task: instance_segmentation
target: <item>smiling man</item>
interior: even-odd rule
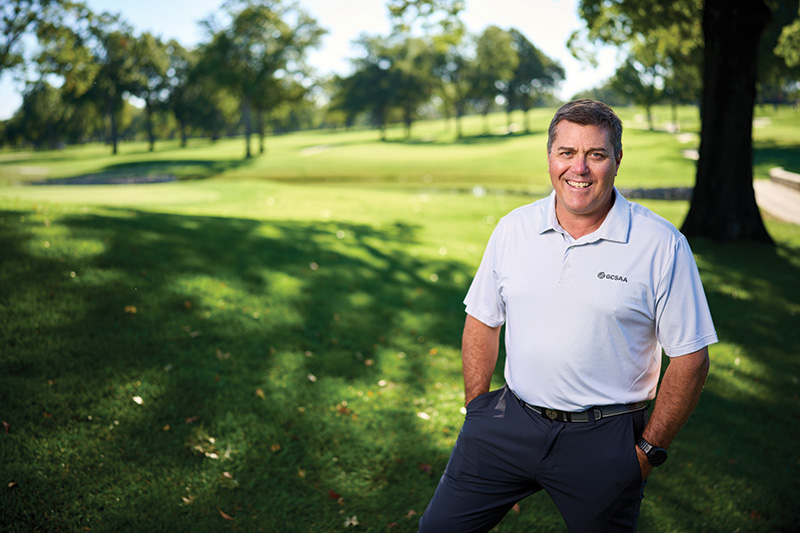
[[[419,524],[422,532],[490,531],[519,500],[544,489],[557,506],[571,532],[635,531],[645,481],[655,467],[664,463],[671,443],[696,406],[709,369],[708,345],[718,341],[693,256],[685,237],[666,220],[621,196],[613,184],[622,160],[622,122],[607,105],[591,100],[576,100],[559,108],[548,131],[547,158],[553,192],[549,197],[514,210],[498,223],[465,300],[467,315],[461,344],[467,415],[445,472]],[[491,377],[498,358],[501,326],[505,326],[506,363],[504,387],[490,392]],[[663,351],[670,358],[649,420],[646,407],[656,396]]]

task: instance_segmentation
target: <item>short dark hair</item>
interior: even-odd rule
[[[556,127],[561,121],[567,121],[582,125],[601,126],[608,132],[616,158],[622,153],[622,122],[612,109],[604,103],[588,99],[578,99],[565,104],[557,110],[549,126],[548,133],[547,152],[549,154],[555,139]]]

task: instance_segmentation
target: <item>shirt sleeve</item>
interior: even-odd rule
[[[499,224],[490,238],[477,272],[464,300],[467,313],[490,327],[497,327],[505,324],[506,310],[498,282],[498,274],[500,261],[498,250],[498,243],[501,239],[501,224]]]
[[[656,295],[656,337],[667,355],[671,357],[692,353],[718,341],[716,333],[696,263],[686,238],[681,235],[675,243],[673,255],[658,284]]]

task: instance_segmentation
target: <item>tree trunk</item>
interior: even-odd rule
[[[524,123],[525,133],[528,134],[530,133],[529,108],[524,108],[523,112],[524,114]]]
[[[244,123],[245,127],[245,132],[246,154],[245,156],[247,159],[251,158],[251,154],[250,139],[252,132],[252,126],[251,107],[249,101],[245,98],[242,105]]]
[[[680,131],[680,127],[678,117],[678,103],[676,98],[672,98],[671,103],[672,116],[673,130],[676,133]]]
[[[154,153],[155,143],[155,138],[153,122],[153,113],[152,106],[147,102],[145,107],[146,121],[146,126],[149,142],[149,151]]]
[[[265,152],[265,129],[264,127],[263,110],[258,108],[257,113],[257,126],[259,138],[259,155],[263,155]]]
[[[116,116],[113,99],[109,98],[107,106],[110,121],[112,152],[113,155],[117,155],[118,151],[117,130]]]
[[[706,237],[719,241],[753,240],[768,243],[772,241],[765,228],[756,202],[752,181],[752,123],[755,100],[759,41],[770,18],[770,12],[763,0],[754,0],[730,2],[726,0],[706,0],[703,15],[703,30],[705,39],[702,105],[702,129],[695,188],[689,212],[682,228],[683,234]]]

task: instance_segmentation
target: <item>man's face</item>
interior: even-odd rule
[[[572,223],[601,223],[613,203],[613,190],[614,180],[623,154],[615,154],[607,131],[599,126],[586,126],[567,121],[562,121],[556,125],[554,141],[548,156],[548,165],[551,182],[556,193],[556,213],[562,226]]]

